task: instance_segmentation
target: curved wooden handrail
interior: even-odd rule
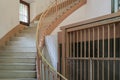
[[[38,38],[39,34],[38,35],[40,27],[37,27],[36,36],[36,40],[38,41],[36,41],[38,53],[38,56],[41,57],[41,61],[43,61],[48,65],[52,72],[53,71],[54,72],[62,78],[62,79],[67,80],[67,79],[53,68],[44,57],[41,52],[42,52],[41,49],[42,51],[42,47],[39,46],[39,36]],[[42,21],[43,19],[49,11],[49,9],[43,13],[42,14],[38,24],[38,26],[41,26],[42,25]],[[52,7],[54,4],[53,2]],[[51,8],[51,6],[48,7]]]
[[[74,11],[81,6],[86,3],[86,0],[54,0],[54,2],[52,2],[52,3],[45,12],[43,12],[40,18],[37,26],[36,35],[36,43],[38,54],[38,58],[40,59],[36,59],[40,61],[38,61],[38,65],[41,70],[37,70],[40,71],[38,75],[41,75],[39,74],[43,75],[42,74],[42,69],[47,69],[49,71],[47,72],[51,72],[53,75],[55,79],[52,80],[54,80],[58,79],[58,77],[64,80],[67,80],[67,78],[66,78],[54,69],[48,62],[45,58],[42,53],[42,50],[44,46],[44,42],[45,36],[50,34],[58,25],[59,24],[69,15]],[[40,80],[42,80],[43,79],[43,76],[38,76],[40,77]],[[46,76],[44,77],[45,79],[46,77]],[[44,68],[43,67],[44,64]],[[45,70],[44,71],[45,74]],[[56,75],[56,78],[55,77]]]

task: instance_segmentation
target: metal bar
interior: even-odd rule
[[[110,25],[108,23],[108,59],[110,58]],[[109,60],[108,61],[108,80],[110,80],[110,72],[109,74],[110,70]]]
[[[93,59],[95,57],[94,54],[95,54],[94,50],[95,46],[94,47],[95,41],[94,43],[94,38],[95,34],[94,36],[95,32],[93,27]]]
[[[84,30],[84,58],[86,58],[86,30]]]
[[[94,54],[94,35],[95,31],[94,33],[94,27],[93,29],[93,59],[95,57]],[[92,61],[93,63],[93,69],[92,67],[93,71],[93,78],[92,76],[93,80],[94,80],[94,61]]]
[[[73,32],[73,57],[75,57],[75,32]],[[73,59],[73,80],[75,79],[75,73],[74,75],[75,71],[75,63]]]
[[[84,58],[86,58],[86,30],[84,30]],[[84,60],[84,80],[86,80],[86,60]]]
[[[97,80],[99,80],[99,61],[97,59]]]
[[[114,58],[115,60],[116,58],[116,27],[114,22],[113,26],[114,30],[113,35],[114,33]],[[113,67],[113,80],[115,80],[115,62],[117,61],[114,60]]]
[[[73,56],[73,32],[71,32],[71,59]],[[71,76],[71,80],[73,80],[73,60],[71,60],[71,73],[72,71]]]
[[[90,59],[90,53],[91,55],[90,50],[90,41],[91,37],[90,39],[91,35],[90,28],[88,31],[89,42],[88,47],[89,51],[88,49],[88,56]]]
[[[40,68],[40,74],[41,72],[40,76],[41,78],[39,79],[43,79],[43,75],[42,70],[43,70],[42,65],[42,59],[40,59],[40,65],[41,63]]]
[[[82,80],[82,61],[80,59],[80,80]]]
[[[72,34],[70,32],[70,57],[72,57],[72,39],[71,41],[72,37],[71,39]],[[71,76],[72,73],[71,66],[72,65],[70,60],[70,79],[69,80],[73,79],[72,78],[72,74]]]
[[[100,54],[99,53],[100,50],[99,49],[99,42],[100,38],[99,40],[100,35],[99,32],[99,26],[98,29],[98,55],[97,53],[98,57],[97,55],[98,59]]]
[[[104,58],[104,25],[102,28],[102,42],[103,40],[102,45],[102,58]],[[102,80],[104,80],[104,59],[102,62]]]
[[[114,58],[116,58],[116,29],[115,22],[113,27],[114,29],[114,34],[113,32],[114,36]]]
[[[99,59],[99,27],[97,28],[98,36],[98,41],[97,39],[98,43],[98,47],[97,45],[98,48],[97,51],[98,49],[97,56]],[[97,80],[99,80],[99,61],[97,59]]]
[[[65,33],[67,34],[66,37],[67,40],[66,45],[66,58],[70,57],[69,56],[69,39],[70,41],[69,37],[69,33]],[[66,62],[66,77],[69,77],[69,65],[67,59]]]
[[[48,67],[48,79],[50,79],[50,75],[49,66]]]
[[[92,76],[92,80],[94,80],[94,61],[92,61],[92,71],[93,75]]]
[[[82,46],[83,48],[82,43],[83,42],[82,39],[83,39],[82,36],[82,30],[81,33],[81,59],[82,57]]]
[[[80,60],[80,80],[82,80],[82,60]],[[80,58],[82,58],[82,29],[81,31],[81,40],[80,38],[81,44],[81,49],[80,56],[81,54]]]
[[[46,67],[44,63],[44,80],[46,80]]]
[[[90,73],[90,68],[91,70],[90,65],[91,65],[90,62],[90,29],[88,29],[88,39],[89,37],[88,42],[88,55],[89,59],[88,64],[88,79],[92,80],[90,79],[92,79],[91,75],[92,76]]]
[[[63,30],[62,33],[62,73],[65,77],[65,70],[66,72],[65,68],[66,64],[65,63],[65,49],[66,37],[66,30]]]
[[[71,54],[72,54],[71,51],[72,53],[72,49],[71,45],[72,47],[71,35],[72,35],[70,31],[70,50],[69,48],[70,52],[69,57],[73,57],[72,56]]]
[[[79,33],[77,30],[77,58],[78,58],[78,54],[79,42],[79,35],[78,37]],[[77,69],[76,67],[77,76],[76,74],[77,80],[78,80],[78,76],[79,78],[78,73],[78,59],[77,61]]]

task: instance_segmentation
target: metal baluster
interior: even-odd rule
[[[80,60],[80,80],[82,80],[82,60]],[[82,46],[83,48],[82,43],[82,30],[80,31],[81,35],[81,40],[80,38],[81,42],[81,53],[80,51],[81,55],[81,59],[82,57]]]
[[[115,65],[116,59],[115,61],[116,57],[116,27],[115,22],[113,25],[114,31],[113,35],[114,33],[114,57],[113,70],[113,80],[115,80]]]
[[[110,25],[108,25],[108,80],[110,80],[110,73],[109,75],[110,71],[109,73],[110,69],[110,64],[109,66],[110,62],[109,63],[110,55]]]
[[[86,58],[86,30],[84,30],[84,58]],[[86,80],[86,62],[88,61],[84,60],[84,80]]]
[[[103,36],[102,41],[103,41],[102,46],[102,51],[103,55],[102,53],[102,58],[104,58],[104,25],[102,28],[103,31],[102,38]],[[104,80],[104,59],[102,62],[102,80]]]
[[[97,56],[99,60],[99,27],[97,28],[98,36],[98,49]],[[99,80],[99,61],[97,59],[97,80]]]
[[[79,33],[77,30],[77,70],[76,68],[77,76],[76,74],[77,80],[78,80],[78,76],[79,78],[78,73],[79,70],[78,67],[79,69],[78,64],[78,57],[79,59],[78,55],[79,53],[78,52],[79,48],[78,50],[79,46],[79,35],[78,37]]]

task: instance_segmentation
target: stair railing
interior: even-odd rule
[[[44,39],[46,33],[42,32],[41,33],[42,29],[44,32],[44,27],[47,27],[43,25],[45,18],[52,13],[55,13],[53,12],[58,10],[56,9],[57,5],[57,0],[55,0],[52,4],[52,6],[49,6],[47,10],[43,13],[42,14],[39,21],[37,29],[36,36],[37,40],[36,38],[37,42],[36,40],[38,55],[38,60],[37,58],[38,64],[39,65],[37,65],[39,69],[38,70],[38,79],[41,80],[59,80],[60,79],[67,80],[67,78],[66,78],[51,66],[45,58],[42,53],[43,45],[41,42],[45,40]]]
[[[39,20],[37,27],[36,35],[37,53],[38,51],[37,60],[37,70],[38,68],[37,73],[38,73],[37,76],[39,80],[62,80],[60,79],[65,80],[67,80],[67,78],[66,78],[51,66],[44,56],[44,54],[42,52],[44,46],[45,36],[50,34],[53,31],[54,27],[48,27],[50,26],[65,13],[66,13],[68,9],[70,9],[76,4],[81,2],[83,0],[54,0],[50,6],[49,6],[47,10],[43,12]]]

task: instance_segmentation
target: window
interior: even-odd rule
[[[112,0],[111,4],[112,2],[112,13],[117,12],[118,12],[119,9],[120,11],[120,0]]]
[[[30,19],[30,9],[29,4],[21,0],[20,0],[19,11],[19,19],[20,23],[25,25],[29,25]]]

